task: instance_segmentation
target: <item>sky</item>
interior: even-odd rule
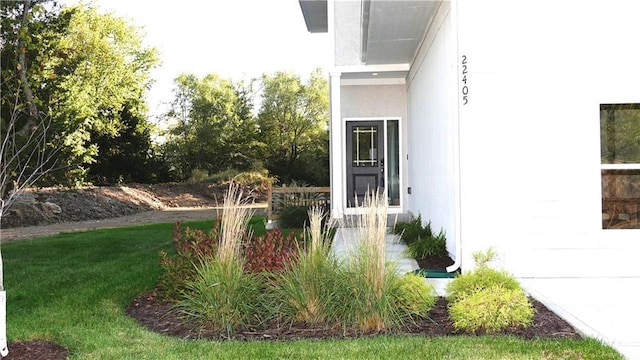
[[[94,0],[95,4],[101,12],[110,12],[127,19],[133,24],[141,28],[145,45],[157,48],[162,64],[150,74],[155,81],[147,97],[152,118],[161,114],[172,99],[173,80],[182,72],[191,73],[201,76],[214,72],[225,78],[236,80],[248,79],[277,71],[293,71],[305,79],[317,66],[327,70],[329,59],[328,34],[312,34],[307,31],[298,0],[190,0],[168,1],[146,0]],[[61,3],[68,5],[76,4],[80,0],[66,0]]]

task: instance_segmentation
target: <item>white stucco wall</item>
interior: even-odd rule
[[[427,35],[427,44],[412,66],[407,90],[408,108],[408,123],[407,127],[408,145],[408,185],[413,191],[408,197],[408,209],[416,216],[421,214],[423,222],[431,221],[433,231],[438,232],[441,228],[446,232],[449,252],[455,258],[457,237],[456,220],[457,161],[456,150],[457,129],[455,122],[456,103],[455,72],[455,46],[451,19],[448,4],[444,4],[438,21]]]
[[[381,118],[397,117],[406,118],[406,96],[405,85],[349,85],[341,87],[341,100],[342,118],[383,117]]]
[[[517,276],[640,276],[640,263],[636,258],[640,251],[640,230],[601,230],[601,215],[599,108],[600,103],[640,102],[640,72],[636,69],[640,48],[634,45],[640,32],[640,2],[615,0],[606,3],[563,0],[548,4],[515,2],[511,0],[460,0],[455,2],[458,14],[458,73],[462,71],[460,62],[462,54],[468,58],[468,105],[460,105],[461,227],[465,263],[470,263],[472,252],[494,246],[503,254],[503,265]],[[459,93],[463,84],[457,82]]]
[[[338,66],[357,65],[361,65],[361,51],[362,47],[361,36],[361,2],[349,0],[347,1],[335,1],[334,10],[334,24],[335,30],[334,34],[335,54],[334,64]]]

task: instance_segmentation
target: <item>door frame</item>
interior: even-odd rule
[[[389,214],[400,214],[404,212],[405,205],[404,186],[405,181],[404,170],[405,165],[403,129],[404,125],[401,117],[397,116],[387,116],[383,117],[353,117],[343,118],[342,126],[342,130],[344,134],[342,148],[343,179],[343,197],[341,200],[342,207],[345,215],[350,215],[362,213],[362,210],[354,207],[348,207],[347,196],[347,187],[348,175],[347,166],[350,166],[348,159],[352,150],[347,148],[347,136],[351,136],[347,132],[347,122],[368,122],[383,121],[383,131],[385,152],[384,181],[385,187],[389,185],[388,176],[388,166],[389,150],[387,144],[387,133],[388,129],[387,124],[388,121],[398,121],[398,153],[399,173],[400,205],[389,206],[388,211]]]

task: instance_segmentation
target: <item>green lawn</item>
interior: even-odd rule
[[[7,319],[9,340],[47,339],[69,348],[72,359],[333,359],[590,359],[623,359],[616,351],[594,340],[526,341],[514,338],[468,337],[432,338],[416,337],[382,337],[354,340],[275,342],[242,342],[188,341],[170,338],[147,331],[125,315],[125,309],[133,297],[153,287],[159,276],[158,251],[171,249],[172,224],[153,225],[65,234],[49,237],[10,243],[2,245],[5,269],[5,287],[7,291]],[[210,227],[211,222],[198,222],[187,225],[203,228]],[[259,227],[263,220],[257,219],[254,223]]]

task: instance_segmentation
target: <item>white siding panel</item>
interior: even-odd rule
[[[456,231],[456,192],[455,143],[457,132],[454,122],[452,95],[456,92],[454,83],[455,60],[451,57],[454,47],[451,22],[448,16],[440,27],[429,30],[436,32],[434,40],[429,46],[423,59],[418,59],[413,65],[414,76],[409,84],[407,97],[408,107],[408,168],[409,178],[408,185],[412,190],[412,194],[408,196],[409,209],[416,215],[420,214],[424,222],[431,221],[433,231],[446,230],[449,252],[455,257]]]
[[[640,10],[640,3],[635,1],[611,1],[606,4],[580,1],[555,1],[551,6],[507,0],[479,1],[460,0],[458,4],[459,20],[459,53],[469,55],[469,104],[460,109],[463,259],[468,263],[472,252],[495,245],[504,256],[503,264],[520,276],[577,276],[581,274],[600,274],[604,276],[640,276],[640,262],[632,260],[638,253],[640,230],[621,231],[601,230],[599,103],[640,102],[640,94],[637,90],[640,74],[634,67],[640,56],[640,48],[632,45],[640,31],[640,23],[636,18]]]

